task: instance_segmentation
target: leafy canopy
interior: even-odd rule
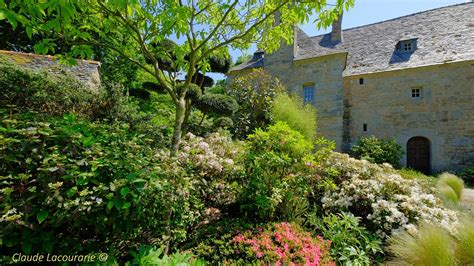
[[[116,52],[153,76],[171,97],[176,107],[174,131],[172,142],[172,156],[177,154],[181,135],[181,130],[190,106],[185,99],[188,88],[197,72],[206,73],[211,67],[209,58],[224,55],[229,48],[246,50],[254,43],[258,43],[258,48],[271,52],[278,48],[282,40],[289,44],[293,39],[293,26],[307,22],[312,14],[318,13],[318,26],[327,26],[341,13],[343,8],[347,9],[353,5],[354,0],[338,0],[335,5],[328,8],[325,0],[309,1],[279,0],[254,0],[250,1],[228,0],[221,1],[203,0],[104,0],[49,0],[14,0],[8,1],[0,0],[0,20],[7,19],[15,29],[20,22],[30,37],[39,32],[54,33],[71,46],[70,52],[64,52],[71,57],[89,58],[93,51],[92,47],[98,47]],[[45,38],[34,46],[36,52],[43,53],[54,51],[56,44],[52,38]],[[179,40],[179,44],[162,49],[162,45],[156,45],[173,38]],[[174,63],[171,71],[159,58],[169,57]],[[178,77],[181,72],[187,78],[183,81]],[[177,90],[178,85],[185,89]]]

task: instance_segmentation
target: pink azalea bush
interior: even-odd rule
[[[259,228],[255,232],[247,231],[236,236],[232,239],[238,248],[237,253],[245,253],[253,259],[277,265],[304,265],[308,266],[325,265],[335,265],[329,254],[329,250],[331,241],[325,240],[321,237],[313,238],[310,233],[304,231],[297,225],[283,222],[275,224],[266,230]]]

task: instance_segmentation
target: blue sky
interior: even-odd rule
[[[436,8],[466,2],[466,0],[355,0],[355,4],[353,8],[344,13],[343,22],[343,29],[365,25],[390,19],[411,14]],[[300,26],[309,36],[311,36],[322,34],[329,32],[331,28],[318,30],[313,22]],[[225,75],[209,73],[207,74],[216,80],[225,78]],[[242,55],[242,51],[231,51],[231,54],[235,60],[238,56]],[[251,54],[253,51],[249,51]]]

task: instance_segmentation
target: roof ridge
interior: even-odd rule
[[[450,5],[441,7],[439,7],[410,14],[394,18],[376,22],[364,25],[354,27],[345,29],[342,29],[343,32],[347,31],[361,28],[375,25],[393,21],[400,19],[409,17],[417,15],[424,13],[430,12],[442,9],[450,8],[458,6],[465,5],[474,4],[474,2],[470,1],[472,2],[467,2]],[[315,36],[310,36],[310,38],[322,36],[323,36],[329,33],[323,33],[325,34],[313,35]]]

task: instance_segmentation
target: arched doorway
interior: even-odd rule
[[[413,137],[408,140],[407,145],[407,149],[406,153],[407,157],[407,167],[414,169],[421,172],[425,174],[430,174],[431,167],[430,164],[430,142],[427,138],[418,136],[417,137]]]

